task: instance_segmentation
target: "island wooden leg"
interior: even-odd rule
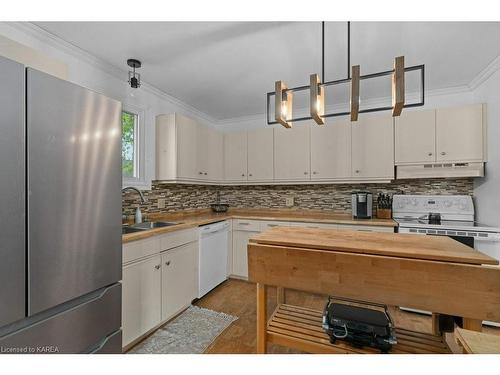
[[[265,354],[267,350],[267,311],[266,307],[267,301],[267,287],[263,284],[257,283],[257,354]]]
[[[480,332],[482,331],[482,320],[473,319],[469,318],[463,318],[463,328],[469,330]]]
[[[439,322],[440,315],[437,313],[432,313],[432,333],[435,335],[440,335],[442,334]]]
[[[286,303],[285,288],[281,287],[277,287],[277,304],[284,304]]]

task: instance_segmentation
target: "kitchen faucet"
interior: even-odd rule
[[[141,204],[143,204],[147,202],[142,192],[138,189],[134,187],[129,186],[122,189],[122,193],[128,190],[131,190],[137,192],[139,195],[141,200]],[[135,216],[135,224],[143,222],[142,221],[142,214],[140,208],[140,206],[139,205],[136,209]]]

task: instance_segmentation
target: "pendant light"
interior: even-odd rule
[[[139,88],[141,84],[140,79],[140,74],[135,72],[136,68],[141,68],[141,61],[140,61],[136,59],[128,59],[127,61],[127,65],[131,67],[133,70],[129,72],[129,78],[128,82],[132,88]]]
[[[326,81],[325,76],[324,62],[325,58],[325,23],[322,21],[322,74],[320,78],[317,74],[311,74],[309,85],[292,88],[288,88],[283,81],[275,81],[275,92],[267,92],[266,113],[267,125],[280,124],[287,128],[291,128],[293,122],[304,121],[313,119],[318,125],[324,125],[326,117],[345,116],[350,115],[351,121],[358,121],[358,114],[390,110],[393,116],[399,116],[404,108],[423,106],[425,102],[424,84],[425,80],[425,64],[405,67],[404,56],[395,57],[393,69],[385,71],[363,75],[360,74],[360,65],[350,66],[350,22],[347,22],[347,78],[331,81]],[[390,75],[392,79],[392,101],[391,106],[384,106],[360,109],[360,81],[377,78]],[[350,83],[350,111],[325,113],[325,87]],[[420,101],[415,103],[405,103],[405,72],[420,71]],[[293,93],[305,90],[310,90],[309,116],[293,118],[292,113],[293,105]],[[275,122],[270,119],[270,102],[273,95],[275,96]]]

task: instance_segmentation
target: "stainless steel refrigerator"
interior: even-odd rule
[[[121,187],[121,103],[84,88],[0,57],[0,353],[121,353]]]

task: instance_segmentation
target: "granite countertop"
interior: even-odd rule
[[[291,209],[286,210],[270,209],[250,209],[234,208],[225,213],[213,213],[210,209],[200,210],[190,210],[167,213],[158,213],[145,215],[148,221],[164,221],[180,223],[173,226],[157,228],[134,233],[130,233],[122,235],[122,242],[124,243],[146,238],[157,235],[179,230],[195,227],[228,219],[278,220],[287,221],[320,223],[331,224],[360,225],[394,227],[398,225],[393,219],[353,219],[350,214],[334,211],[305,210]]]

